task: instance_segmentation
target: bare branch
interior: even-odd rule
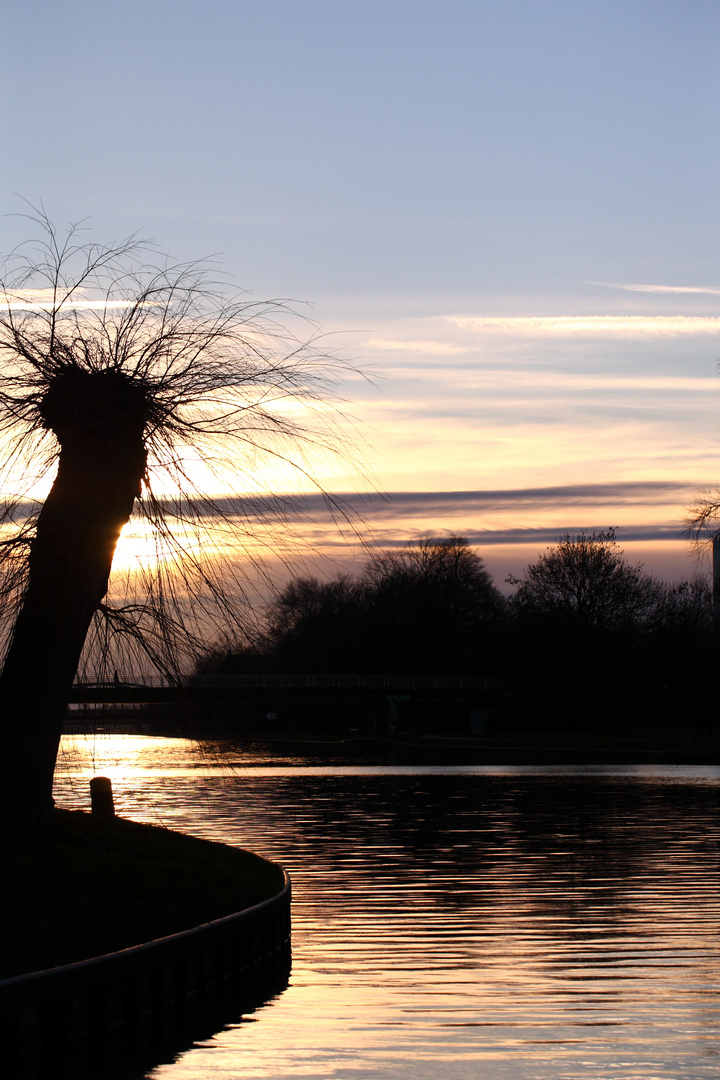
[[[43,412],[49,390],[62,384],[80,393],[76,376],[112,374],[142,396],[147,465],[131,522],[148,536],[157,554],[131,570],[113,570],[108,597],[97,614],[108,626],[94,629],[87,649],[116,651],[123,635],[161,670],[178,672],[185,659],[221,628],[249,618],[249,579],[266,573],[252,526],[227,511],[218,496],[229,483],[236,494],[264,491],[261,467],[288,466],[309,484],[321,456],[345,456],[348,450],[343,432],[347,420],[335,386],[349,368],[323,350],[318,328],[282,299],[261,303],[226,294],[206,262],[173,263],[138,233],[104,246],[88,240],[80,222],[59,233],[42,207],[30,207],[27,217],[39,234],[9,254],[0,269],[0,440],[3,446],[0,489],[5,493],[0,511],[0,592],[7,635],[27,583],[27,555],[34,537],[41,505],[27,497],[49,483],[57,463],[61,443]],[[279,500],[266,491],[265,543],[280,529]],[[315,485],[343,517],[349,516],[341,501]],[[205,479],[199,480],[192,461],[201,463]],[[305,328],[305,338],[290,330],[289,324]]]

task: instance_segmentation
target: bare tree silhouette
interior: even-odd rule
[[[243,526],[226,501],[212,498],[232,473],[236,491],[258,491],[257,473],[264,461],[289,464],[309,477],[315,450],[343,451],[327,407],[341,363],[320,351],[315,330],[306,341],[284,328],[295,309],[282,300],[258,304],[226,297],[204,263],[173,263],[136,236],[104,246],[87,240],[77,225],[60,234],[42,210],[28,216],[39,235],[7,256],[0,282],[0,437],[4,499],[0,536],[0,600],[6,624],[4,665],[0,679],[0,719],[3,751],[0,768],[0,820],[15,831],[39,834],[49,828],[53,773],[70,690],[81,658],[93,642],[107,663],[117,663],[117,650],[144,655],[157,670],[177,675],[182,659],[226,619],[238,626],[244,595],[243,573],[237,569],[238,548],[253,560],[251,525]],[[158,556],[108,589],[117,540],[133,513],[156,542]],[[262,507],[283,512],[282,498],[264,492]],[[44,504],[32,496],[55,473]],[[192,461],[201,461],[206,480],[199,490]],[[221,526],[232,534],[213,544],[213,531]]]
[[[700,549],[713,546],[713,541],[720,535],[720,487],[713,486],[698,494],[689,507],[685,523],[687,537]]]
[[[522,578],[511,575],[505,580],[517,588],[510,602],[517,613],[555,618],[573,634],[611,629],[615,632],[648,620],[656,609],[661,591],[660,582],[644,572],[642,565],[629,564],[615,539],[615,529],[604,531],[563,536],[526,568]]]

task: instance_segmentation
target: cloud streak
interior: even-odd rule
[[[652,481],[648,482],[629,482],[463,491],[413,491],[382,493],[347,493],[330,496],[319,494],[295,494],[271,497],[256,496],[219,498],[216,502],[222,513],[230,518],[234,516],[265,521],[276,513],[295,521],[305,516],[329,522],[343,515],[360,523],[365,519],[373,523],[421,516],[429,518],[465,513],[470,514],[495,510],[527,511],[529,507],[546,509],[593,507],[647,507],[666,508],[691,499],[698,489],[692,484]],[[199,502],[194,508],[199,516],[216,515],[215,508]],[[166,507],[171,510],[172,504],[167,502]]]
[[[633,292],[656,294],[697,294],[720,295],[720,287],[710,286],[683,286],[631,283],[625,283],[592,281],[587,284]]]
[[[417,355],[429,354],[434,355],[460,355],[470,352],[473,347],[456,345],[444,341],[426,340],[371,338],[363,344],[365,348],[383,351],[410,353]]]
[[[488,550],[503,575],[502,562],[528,556],[503,554],[504,549],[520,551],[523,545],[538,548],[557,542],[562,535],[616,528],[619,541],[640,546],[663,545],[671,577],[686,577],[688,545],[683,521],[685,509],[698,489],[692,484],[660,481],[554,485],[539,487],[454,491],[401,491],[384,494],[351,492],[329,500],[318,494],[288,496],[275,503],[316,551],[341,562],[348,559],[348,539],[373,546],[399,547],[424,535],[458,533],[475,545]],[[223,509],[230,519],[238,513],[245,524],[266,521],[271,504],[261,499],[225,499]]]
[[[540,338],[601,337],[639,338],[696,335],[712,335],[720,333],[720,317],[677,315],[670,316],[618,315],[556,316],[519,316],[497,317],[457,315],[444,316],[446,322],[462,330],[488,333]]]
[[[455,367],[456,377],[462,379],[463,386],[492,391],[516,399],[520,391],[535,394],[540,391],[562,392],[564,398],[587,390],[661,392],[675,391],[704,394],[717,391],[720,387],[717,377],[696,375],[623,373],[616,370],[595,373],[537,370],[518,367],[499,370],[495,367],[484,368],[477,363]],[[448,371],[445,365],[428,363],[421,366],[422,381],[448,383]],[[403,376],[404,368],[385,368],[385,375]]]
[[[580,534],[607,530],[608,526],[602,522],[594,526],[589,527],[585,524],[568,525],[562,529],[554,528],[528,528],[485,530],[468,529],[462,533],[471,544],[479,546],[497,546],[533,544],[550,545],[557,543],[560,538],[565,535],[575,536]],[[616,528],[616,537],[620,543],[635,542],[650,543],[654,542],[671,541],[686,541],[684,530],[674,525],[631,525]],[[402,546],[403,540],[390,541],[390,547]]]

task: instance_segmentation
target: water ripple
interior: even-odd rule
[[[286,866],[294,879],[293,974],[289,990],[263,1008],[152,1074],[153,1080],[232,1080],[243,1077],[366,1080],[395,1077],[459,1080],[702,1080],[720,1075],[720,872],[718,863],[720,770],[685,767],[560,769],[322,767],[297,761],[271,765],[259,755],[228,774],[222,762],[179,740],[131,740],[95,745],[65,741],[66,770],[56,795],[63,805],[84,804],[86,775],[93,769],[113,774],[117,802],[125,814],[262,852]]]

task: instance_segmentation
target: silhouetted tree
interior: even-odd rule
[[[627,562],[610,531],[564,537],[525,570],[523,577],[508,579],[517,589],[509,604],[515,616],[513,634],[516,647],[508,667],[514,710],[528,726],[569,727],[578,732],[606,730],[629,719],[651,723],[692,714],[703,695],[703,670],[713,667],[712,608],[710,587],[702,579],[666,584]]]
[[[656,606],[659,594],[659,584],[653,577],[644,573],[642,565],[629,565],[615,539],[615,533],[612,529],[605,532],[581,533],[575,536],[565,535],[525,570],[521,578],[510,575],[507,581],[517,587],[511,602],[518,614],[549,618],[573,632],[610,630],[615,634],[649,618]]]
[[[483,661],[477,652],[489,643],[489,638],[504,610],[504,600],[492,582],[480,556],[472,550],[466,538],[457,536],[427,537],[417,542],[381,552],[371,558],[362,576],[373,618],[374,634],[387,650],[397,656],[403,669],[467,672]]]
[[[328,361],[313,349],[280,330],[276,320],[286,311],[281,302],[259,305],[223,299],[202,265],[137,262],[152,250],[133,238],[105,246],[82,241],[74,226],[61,238],[42,212],[32,219],[42,227],[41,239],[10,254],[0,284],[0,436],[4,450],[3,489],[15,491],[5,506],[0,554],[3,610],[11,625],[0,683],[2,762],[0,769],[0,824],[29,832],[42,832],[49,824],[53,773],[69,692],[94,619],[94,643],[109,649],[122,638],[164,672],[177,672],[180,656],[203,640],[219,618],[237,621],[243,582],[231,563],[213,562],[213,547],[222,555],[229,545],[207,543],[216,527],[231,528],[234,559],[243,541],[243,526],[193,483],[190,460],[200,457],[215,483],[227,481],[226,467],[245,490],[263,455],[307,469],[303,449],[328,444],[326,416],[319,436],[309,413],[314,403],[328,398]],[[116,542],[134,510],[157,542],[158,559],[118,585],[119,601],[106,597]],[[44,505],[30,498],[37,481],[55,475]]]
[[[711,545],[714,537],[720,535],[720,488],[716,486],[711,486],[695,498],[688,511],[686,522],[688,535],[695,543],[699,547]]]
[[[279,591],[267,611],[267,627],[264,651],[276,666],[289,670],[362,673],[467,672],[489,661],[480,651],[496,629],[504,610],[504,601],[493,585],[480,557],[470,549],[466,538],[431,538],[374,554],[357,580],[342,574],[327,583],[312,579],[295,579]]]
[[[506,605],[480,559],[463,537],[431,538],[374,554],[358,579],[342,574],[325,583],[313,578],[296,578],[277,591],[266,611],[266,628],[250,648],[226,648],[223,642],[204,658],[201,670],[226,672],[269,669],[312,673],[421,674],[487,672],[497,661]]]
[[[314,579],[302,579],[293,581],[277,595],[268,612],[269,645],[278,666],[287,670],[326,673],[366,671],[368,656],[367,621],[367,597],[361,583],[347,575],[339,575],[327,583]]]
[[[653,631],[681,637],[686,641],[693,640],[710,635],[713,629],[713,594],[711,585],[706,579],[699,576],[691,580],[686,580],[676,583],[663,583],[658,590],[650,626]]]
[[[712,486],[696,497],[688,512],[686,519],[687,534],[699,554],[705,551],[712,551],[713,605],[713,618],[716,631],[720,629],[720,487]]]

